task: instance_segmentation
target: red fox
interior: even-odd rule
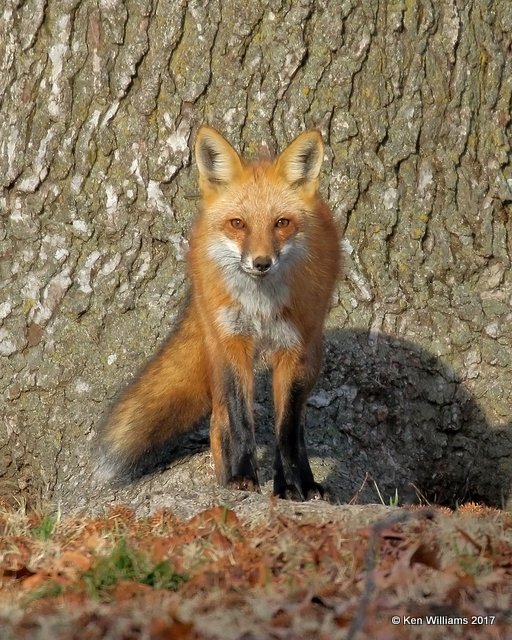
[[[211,411],[210,443],[217,481],[226,487],[259,491],[253,417],[253,371],[255,358],[261,354],[273,370],[276,445],[273,475],[273,492],[276,496],[300,500],[323,497],[323,488],[314,481],[305,445],[303,417],[305,402],[318,376],[322,357],[323,326],[340,268],[339,236],[332,214],[318,193],[318,178],[323,160],[323,144],[320,132],[311,129],[298,136],[274,161],[261,160],[252,163],[244,161],[224,137],[208,125],[200,128],[194,145],[203,205],[191,232],[188,269],[191,286],[189,300],[178,326],[160,350],[122,394],[100,432],[105,462],[114,472],[124,474],[136,471],[158,451],[162,451],[176,437],[190,429]]]

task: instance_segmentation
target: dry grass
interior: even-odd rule
[[[351,527],[350,523],[285,516],[271,506],[267,520],[253,525],[239,520],[233,512],[217,506],[185,522],[162,510],[148,519],[137,519],[129,509],[119,507],[96,519],[65,518],[21,508],[0,510],[0,627],[4,628],[2,639],[65,640],[77,638],[223,638],[374,638],[509,638],[512,604],[512,519],[509,514],[469,504],[453,514],[445,509],[391,509],[389,515],[365,527]],[[450,624],[449,616],[468,620],[467,624]],[[405,624],[408,615],[424,622],[420,625]],[[439,624],[427,624],[427,616],[438,616]],[[400,625],[392,624],[392,616],[400,616]]]

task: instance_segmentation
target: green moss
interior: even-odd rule
[[[163,561],[153,565],[151,561],[146,554],[129,546],[125,539],[121,539],[109,555],[98,559],[92,568],[82,574],[89,595],[95,599],[108,600],[112,590],[118,582],[128,580],[151,586],[158,589],[176,590],[187,578],[173,570],[168,561]]]
[[[32,534],[36,537],[46,541],[50,539],[55,529],[57,522],[57,517],[52,515],[45,515],[37,526],[32,529]]]

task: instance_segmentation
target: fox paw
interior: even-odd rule
[[[304,490],[301,488],[294,484],[288,484],[278,489],[274,488],[274,495],[280,498],[295,501],[301,501],[320,500],[324,499],[325,493],[324,488],[319,484],[314,482]]]
[[[260,493],[260,487],[258,481],[254,479],[241,476],[237,476],[230,479],[227,483],[227,488],[234,490],[239,490],[256,492]]]

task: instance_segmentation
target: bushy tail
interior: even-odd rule
[[[188,431],[209,412],[211,405],[208,381],[208,370],[204,342],[198,321],[190,304],[175,332],[170,336],[157,355],[142,370],[136,379],[124,391],[112,410],[100,432],[101,459],[99,469],[100,475],[124,477],[143,473],[162,457],[166,447],[174,438]]]

